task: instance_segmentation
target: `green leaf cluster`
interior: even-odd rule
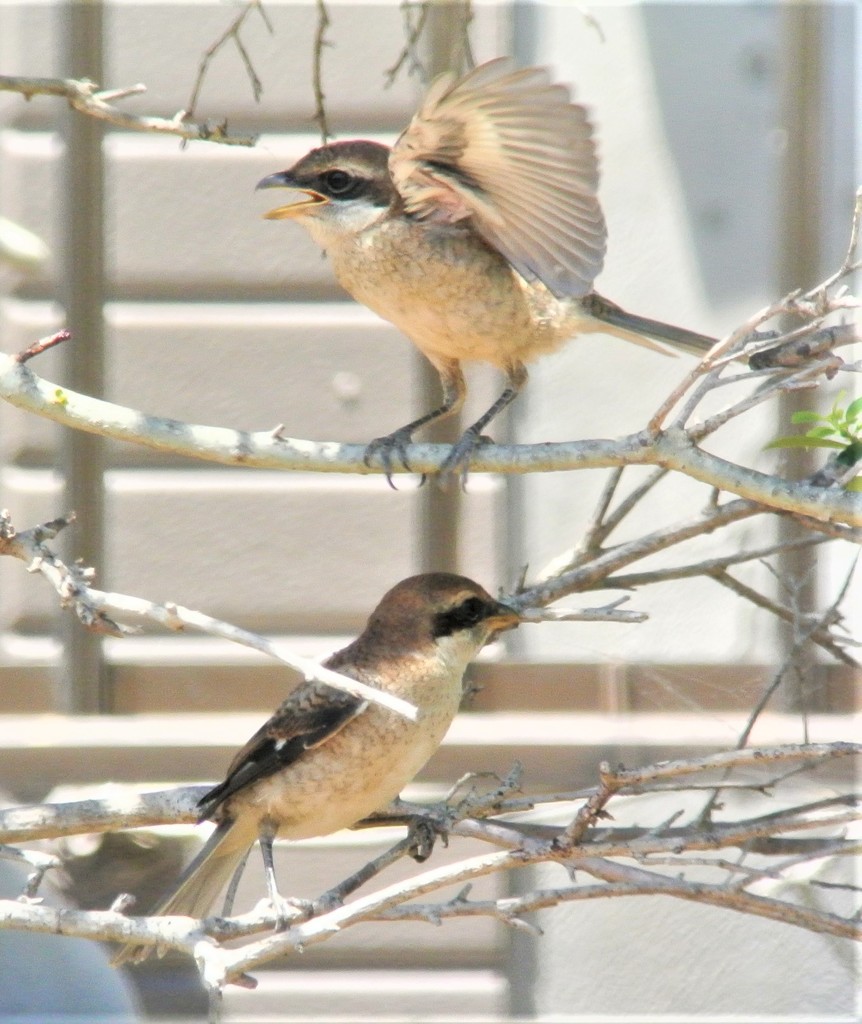
[[[826,448],[839,451],[836,460],[840,465],[851,467],[862,461],[862,396],[842,407],[846,394],[843,390],[837,397],[830,412],[825,415],[805,410],[794,413],[791,420],[795,424],[812,424],[804,434],[782,436],[772,441],[766,448]],[[862,477],[856,476],[846,486],[847,490],[862,491]]]

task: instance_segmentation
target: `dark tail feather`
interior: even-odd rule
[[[592,293],[581,301],[584,309],[598,320],[636,335],[641,335],[667,343],[676,348],[701,357],[716,344],[717,339],[692,331],[629,313],[620,307],[596,293]]]

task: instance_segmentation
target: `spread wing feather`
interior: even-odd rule
[[[598,164],[589,120],[583,106],[572,103],[565,87],[551,84],[546,70],[537,68],[517,70],[510,57],[487,62],[457,82],[451,74],[434,81],[416,115],[394,146],[389,159],[390,173],[408,212],[420,218],[452,223],[470,218],[476,230],[528,280],[539,279],[558,296],[583,296],[589,292],[603,262],[607,232],[597,195]]]

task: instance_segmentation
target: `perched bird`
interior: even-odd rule
[[[665,352],[652,338],[701,354],[715,344],[712,338],[627,313],[591,289],[603,263],[607,231],[597,195],[598,165],[591,125],[584,107],[571,102],[566,87],[552,83],[545,68],[517,69],[509,57],[486,62],[457,81],[450,73],[434,81],[416,115],[392,148],[368,141],[343,141],[314,149],[290,168],[262,179],[257,188],[284,187],[293,191],[295,200],[264,215],[269,219],[295,218],[327,253],[338,281],[352,296],[398,327],[434,365],[440,376],[444,399],[440,407],[367,446],[366,465],[377,455],[391,480],[394,454],[408,470],[406,447],[416,429],[460,410],[467,390],[460,364],[473,360],[488,362],[507,373],[508,386],[490,408],[464,433],[445,461],[442,472],[464,467],[487,424],[517,396],[527,379],[525,364],[584,332],[604,332]]]
[[[434,573],[406,578],[386,593],[370,617],[361,636],[325,661],[324,666],[412,703],[419,710],[416,722],[324,683],[309,681],[300,685],[236,755],[224,780],[199,801],[200,820],[213,819],[218,825],[173,892],[154,913],[204,917],[257,838],[263,853],[269,896],[277,910],[282,906],[273,871],[272,844],[275,837],[301,839],[336,832],[387,806],[426,763],[441,742],[461,703],[463,674],[469,662],[494,635],[519,624],[519,613],[494,599],[474,581],[454,574]],[[130,943],[114,957],[114,965],[144,958],[153,948]]]

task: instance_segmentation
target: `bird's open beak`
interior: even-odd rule
[[[296,186],[287,171],[275,173],[264,178],[257,184],[256,189],[280,187],[289,189],[297,197],[296,201],[269,211],[263,215],[265,219],[286,219],[296,216],[311,207],[325,204],[329,202],[327,197],[313,190]]]

